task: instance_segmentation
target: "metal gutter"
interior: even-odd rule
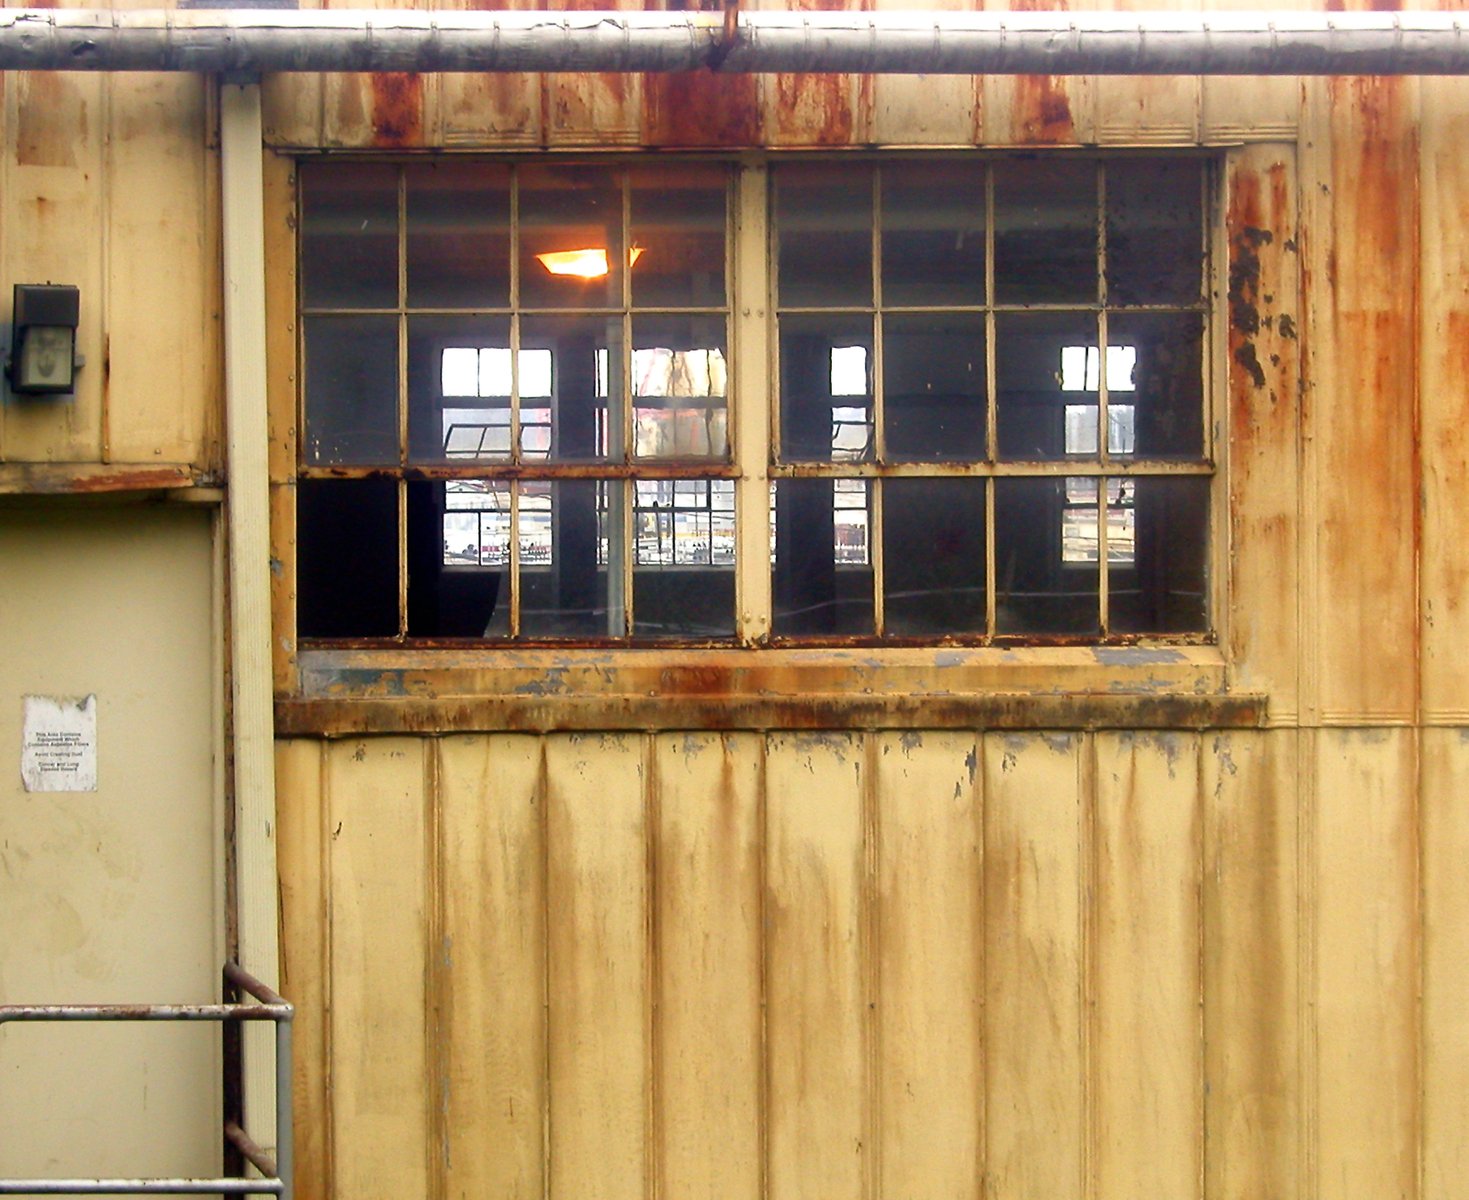
[[[949,11],[747,12],[730,8],[727,12],[354,10],[0,10],[0,70],[131,70],[233,73],[340,71],[389,72],[668,72],[713,69],[725,72],[815,72],[962,74],[1218,75],[1455,75],[1469,73],[1469,39],[1461,14],[1450,12],[953,12]]]

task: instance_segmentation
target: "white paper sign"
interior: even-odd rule
[[[24,708],[21,765],[21,774],[27,792],[93,792],[97,790],[97,745],[96,696],[74,697],[54,697],[27,695],[23,697]]]

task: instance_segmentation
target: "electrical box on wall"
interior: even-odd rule
[[[79,322],[79,290],[75,285],[33,284],[15,284],[10,346],[5,371],[10,392],[17,397],[70,395],[74,391],[76,370],[83,362],[76,353],[76,333]]]

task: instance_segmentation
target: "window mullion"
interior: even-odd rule
[[[730,295],[732,376],[729,396],[731,443],[740,473],[735,483],[736,585],[736,629],[739,640],[746,644],[764,640],[770,634],[772,606],[769,499],[773,420],[772,392],[774,375],[770,338],[772,304],[768,199],[769,173],[763,165],[741,165],[736,175],[732,231]]]

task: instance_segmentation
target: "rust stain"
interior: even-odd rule
[[[855,123],[849,77],[841,74],[782,74],[775,77],[776,112],[774,119],[777,140],[784,144],[842,146],[851,144]]]
[[[750,74],[718,74],[706,71],[645,76],[643,114],[643,142],[650,146],[686,148],[703,147],[736,147],[757,144],[759,131],[757,77]]]
[[[1014,115],[1013,128],[1018,139],[1025,142],[1046,143],[1063,143],[1075,140],[1074,124],[1064,76],[1017,76],[1014,82]]]
[[[17,98],[17,116],[18,120],[16,158],[18,164],[32,166],[73,167],[77,165],[77,147],[88,137],[88,116],[86,103],[76,85],[62,72],[30,72],[22,75]]]
[[[423,78],[417,73],[394,72],[371,75],[373,143],[376,147],[389,148],[423,145]]]
[[[1458,401],[1456,413],[1434,423],[1436,445],[1424,449],[1439,478],[1437,488],[1428,494],[1444,498],[1463,494],[1469,487],[1469,392],[1462,386],[1454,391]],[[1469,558],[1457,546],[1437,552],[1434,547],[1426,547],[1435,577],[1433,589],[1437,601],[1450,613],[1456,612],[1469,603]],[[1443,379],[1469,380],[1469,311],[1451,310],[1446,315],[1446,327],[1440,345]]]

